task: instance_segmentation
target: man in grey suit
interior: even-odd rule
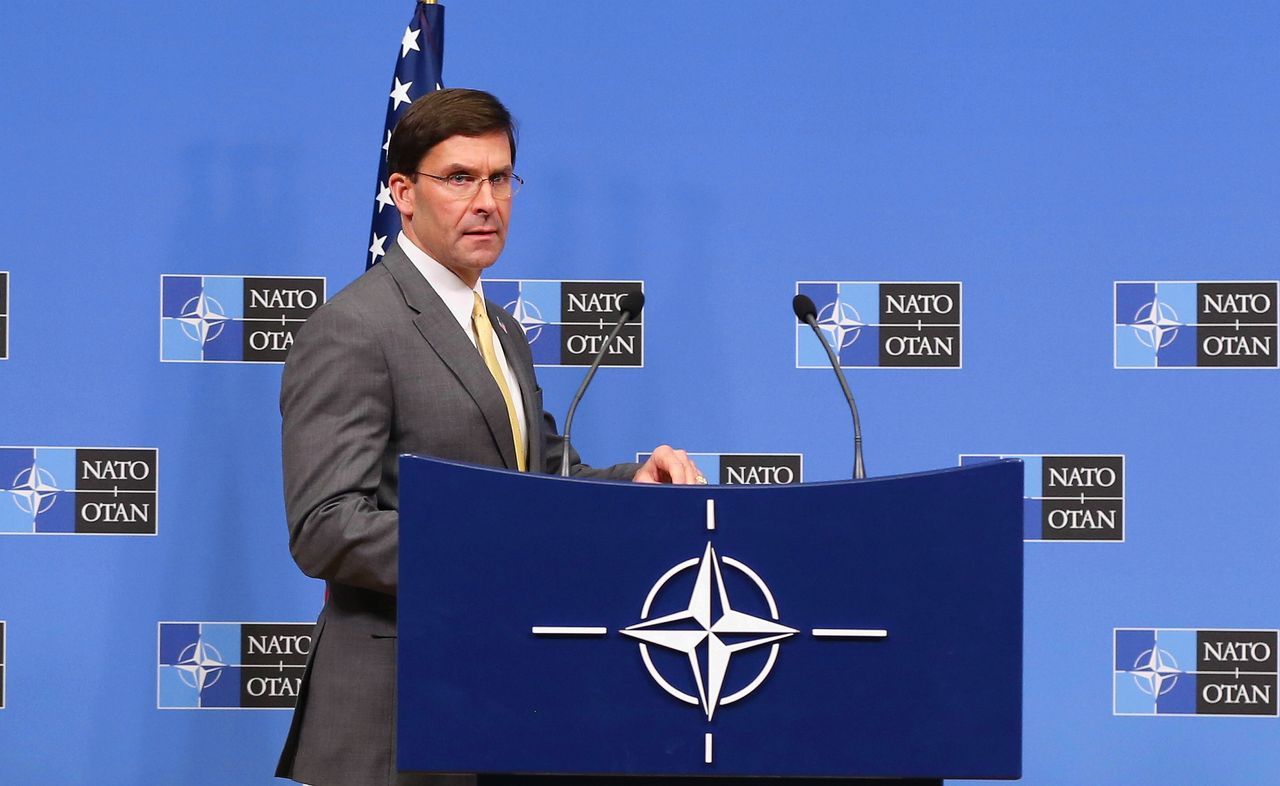
[[[594,469],[581,464],[573,451],[565,455],[552,418],[544,412],[528,346],[519,323],[498,306],[483,300],[480,273],[496,262],[504,246],[512,198],[522,181],[512,172],[516,148],[512,118],[497,98],[479,91],[452,89],[431,93],[414,103],[393,132],[388,149],[390,193],[402,217],[403,232],[382,260],[317,311],[299,332],[284,369],[281,396],[285,497],[292,555],[305,574],[326,580],[326,602],[318,620],[292,724],[276,775],[316,785],[473,784],[474,776],[404,776],[395,771],[394,706],[398,524],[398,454],[409,452],[512,469],[557,473],[566,460],[574,476],[651,482],[706,483],[685,453],[659,446],[649,462]]]

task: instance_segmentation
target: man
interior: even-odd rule
[[[327,580],[327,598],[313,634],[312,649],[277,775],[316,785],[461,784],[475,781],[470,776],[400,777],[394,762],[394,692],[398,527],[398,454],[409,452],[514,469],[557,473],[567,460],[573,476],[678,483],[706,482],[684,452],[661,445],[648,462],[592,470],[564,451],[535,379],[530,350],[517,321],[483,298],[480,274],[497,261],[505,242],[513,195],[521,181],[513,172],[516,147],[512,117],[495,97],[479,91],[451,89],[434,92],[416,101],[394,130],[388,149],[389,189],[402,218],[403,232],[381,261],[313,314],[297,336],[284,370],[281,395],[285,496],[292,555],[305,574]]]

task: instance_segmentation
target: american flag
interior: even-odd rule
[[[441,89],[444,34],[444,6],[438,3],[416,0],[414,14],[402,37],[389,98],[378,170],[377,185],[366,269],[378,263],[385,253],[388,243],[393,243],[401,228],[400,216],[391,197],[388,182],[387,158],[392,130],[413,100],[428,92]]]

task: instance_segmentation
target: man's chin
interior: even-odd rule
[[[482,272],[494,265],[498,258],[496,255],[468,255],[454,258],[450,263],[441,263],[464,281],[469,282],[474,278],[478,278]]]
[[[470,268],[477,270],[484,270],[492,266],[498,261],[501,251],[500,247],[492,252],[486,251],[481,252],[473,251],[471,253],[460,255],[458,258],[461,263]]]

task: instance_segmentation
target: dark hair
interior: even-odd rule
[[[515,121],[504,105],[494,96],[484,91],[459,88],[449,88],[431,92],[415,100],[394,128],[388,148],[388,172],[412,176],[424,156],[436,145],[454,136],[476,137],[499,131],[506,132],[510,145],[512,161],[514,165],[516,150]]]

